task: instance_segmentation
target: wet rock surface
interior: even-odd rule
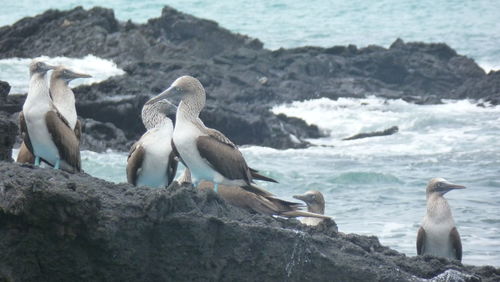
[[[352,136],[345,138],[341,139],[345,141],[365,138],[381,136],[386,136],[394,134],[398,132],[399,130],[398,126],[393,126],[384,130],[380,131],[369,132],[356,134]]]
[[[198,191],[190,186],[173,185],[166,189],[137,188],[127,184],[114,184],[83,174],[70,174],[60,171],[4,162],[0,162],[0,263],[0,281],[417,281],[421,278],[429,279],[441,275],[453,275],[468,281],[499,281],[500,268],[463,266],[459,262],[427,256],[410,258],[380,244],[377,238],[336,232],[333,223],[327,221],[314,228],[303,225],[296,221],[254,214],[229,205],[212,191]],[[442,273],[451,269],[452,273]]]
[[[189,74],[200,79],[207,91],[207,106],[201,116],[207,126],[219,129],[239,145],[254,144],[282,148],[308,147],[304,139],[323,135],[318,128],[284,116],[278,117],[269,111],[272,106],[283,103],[314,98],[362,97],[373,95],[390,99],[401,98],[412,103],[425,104],[441,103],[441,99],[466,98],[483,99],[497,105],[500,96],[498,72],[487,74],[472,60],[457,53],[445,44],[405,43],[399,38],[388,48],[373,46],[358,48],[354,45],[325,48],[309,47],[268,51],[259,40],[232,33],[212,21],[199,19],[165,6],[160,17],[151,19],[145,24],[117,21],[112,10],[101,8],[86,10],[78,8],[68,11],[50,10],[40,15],[23,19],[13,25],[0,28],[0,58],[16,57],[57,56],[81,57],[92,54],[115,61],[125,71],[125,75],[111,78],[101,83],[75,88],[79,115],[101,122],[110,122],[123,131],[129,140],[136,140],[144,131],[139,115],[142,105],[146,99],[168,87],[178,76]]]

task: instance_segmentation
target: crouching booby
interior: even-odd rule
[[[276,196],[262,188],[256,186],[256,188],[261,189],[260,194],[253,193],[246,190],[241,187],[235,186],[229,186],[220,184],[218,188],[218,195],[231,205],[261,214],[282,216],[285,217],[318,217],[322,219],[331,217],[299,210],[302,208],[302,204],[288,201],[277,198]],[[203,181],[196,187],[201,190],[210,190],[214,189],[214,183],[207,181]],[[184,174],[177,180],[181,183],[191,183],[191,179],[189,169],[185,169]]]
[[[256,170],[249,168],[243,156],[236,146],[225,136],[219,131],[206,127],[198,116],[205,105],[206,95],[203,86],[197,79],[190,76],[182,76],[175,80],[169,88],[152,99],[147,103],[153,103],[171,96],[180,96],[181,100],[176,113],[176,123],[173,134],[173,145],[181,160],[190,170],[195,184],[205,180],[214,183],[216,193],[220,184],[242,187],[251,192],[261,195],[262,191],[252,184],[254,179],[277,182],[273,179],[260,175]]]
[[[426,189],[427,205],[427,212],[423,219],[421,226],[418,231],[416,245],[418,255],[428,254],[441,257],[456,259],[461,261],[462,257],[462,248],[460,236],[455,225],[449,205],[443,195],[449,191],[455,189],[464,189],[464,186],[453,184],[442,178],[434,178],[430,180]]]
[[[40,165],[41,159],[58,169],[62,169],[69,172],[76,172],[81,171],[81,166],[79,146],[79,141],[69,123],[58,110],[51,99],[46,79],[46,75],[47,71],[55,68],[39,60],[33,60],[30,65],[30,81],[28,93],[20,118],[20,125],[26,147],[32,152],[35,157],[35,165]]]
[[[78,140],[80,141],[81,135],[81,125],[77,118],[74,93],[69,86],[69,82],[77,78],[87,78],[91,77],[90,75],[76,72],[62,66],[58,66],[53,71],[51,77],[49,94],[53,103],[62,116],[67,120],[69,125],[73,130]],[[23,142],[21,145],[17,160],[17,162],[24,163],[34,163],[34,156],[28,148]],[[19,115],[23,115],[22,111]]]
[[[315,190],[311,190],[301,195],[294,195],[293,198],[301,200],[305,202],[308,208],[308,212],[323,215],[325,208],[325,201],[323,196],[321,192]],[[301,219],[301,223],[308,225],[313,226],[317,225],[323,221],[323,218],[305,217]]]
[[[172,182],[175,176],[178,162],[176,159],[171,146],[172,142],[173,125],[171,120],[166,115],[166,110],[169,105],[168,101],[163,100],[153,103],[147,103],[143,106],[142,113],[142,119],[147,131],[132,147],[129,153],[126,170],[128,182],[136,186],[146,186],[156,188],[165,188]]]

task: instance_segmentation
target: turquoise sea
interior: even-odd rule
[[[317,124],[329,137],[309,141],[318,146],[297,150],[277,150],[258,146],[243,147],[242,151],[251,165],[279,180],[280,184],[263,184],[267,189],[284,198],[291,200],[291,195],[311,189],[322,190],[327,202],[326,213],[334,217],[341,232],[377,235],[382,243],[410,256],[415,255],[415,241],[417,229],[425,211],[425,186],[431,177],[444,177],[450,181],[467,186],[465,190],[453,191],[446,195],[462,238],[465,264],[500,266],[500,107],[478,106],[478,101],[448,101],[441,105],[412,105],[400,100],[387,101],[371,96],[364,99],[320,99],[275,106],[273,112],[304,118],[307,123]],[[101,3],[97,1],[62,1],[48,0],[34,5],[33,1],[9,1],[4,2],[0,26],[11,24],[23,17],[35,15],[49,8],[68,9],[78,5],[88,8],[98,5],[113,8],[119,20],[131,19],[136,22],[146,22],[148,18],[160,16],[162,6],[166,4],[187,13],[217,21],[222,27],[258,38],[270,49],[311,45],[327,46],[353,44],[364,46],[372,44],[388,46],[398,37],[408,41],[445,42],[462,54],[472,57],[487,71],[500,68],[500,1],[391,1],[387,0],[375,1],[226,1],[187,0],[183,1],[151,1],[112,0]],[[126,182],[125,171],[126,152],[110,151],[106,153],[82,152],[84,170],[92,175],[116,182]],[[82,60],[67,58],[49,58],[76,67],[107,66],[86,70],[96,76],[94,81],[83,81],[79,83],[92,83],[113,75],[120,75],[121,71],[113,62],[105,61],[90,54]],[[13,85],[16,93],[26,91],[27,59],[0,60],[0,77]],[[357,133],[384,129],[394,125],[400,126],[397,135],[348,141],[340,140]]]

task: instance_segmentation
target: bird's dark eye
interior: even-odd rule
[[[313,200],[317,198],[316,197],[315,195],[311,195],[311,197]]]
[[[176,92],[182,92],[182,88],[178,87],[175,87]]]

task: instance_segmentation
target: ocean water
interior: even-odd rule
[[[99,6],[113,8],[118,19],[144,23],[150,18],[160,16],[163,5],[169,5],[181,11],[200,17],[217,21],[223,27],[262,40],[266,48],[295,47],[308,45],[325,46],[354,44],[361,46],[375,44],[387,47],[399,37],[407,41],[446,42],[461,53],[475,59],[487,70],[500,68],[500,24],[497,17],[500,12],[500,1],[483,0],[471,1],[444,0],[440,1],[425,0],[417,1],[382,0],[378,1],[353,0],[349,1],[335,0],[282,0],[274,1],[258,0],[250,1],[166,0],[145,0],[141,1],[127,0],[75,0],[61,1],[55,0],[37,1],[35,6],[33,0],[7,0],[2,3],[2,17],[0,17],[0,26],[11,24],[23,17],[37,14],[49,9],[69,9],[79,5],[88,8]]]
[[[441,105],[413,105],[400,100],[384,100],[374,96],[361,99],[342,98],[337,100],[318,99],[276,106],[271,111],[302,118],[309,123],[318,125],[329,137],[310,140],[315,146],[306,149],[282,150],[253,146],[240,148],[250,165],[279,180],[279,184],[261,184],[280,197],[293,201],[292,195],[315,189],[322,191],[327,201],[326,213],[335,219],[341,232],[377,235],[382,243],[410,256],[415,255],[415,240],[420,221],[425,213],[425,186],[431,177],[443,177],[452,182],[468,186],[465,190],[451,192],[446,195],[462,238],[465,264],[500,266],[500,107],[479,106],[477,101],[448,101]],[[463,54],[476,59],[486,70],[500,68],[500,24],[497,16],[500,11],[500,2],[493,1],[343,1],[254,1],[247,3],[232,1],[140,1],[112,0],[101,3],[97,1],[46,1],[33,6],[33,1],[19,1],[3,3],[3,15],[0,19],[0,25],[10,24],[24,16],[34,15],[49,8],[68,9],[77,5],[87,8],[98,5],[114,8],[118,19],[144,22],[149,18],[159,16],[164,4],[168,4],[182,11],[217,21],[226,28],[261,39],[267,48],[292,47],[307,45],[327,46],[352,43],[361,46],[372,44],[387,46],[400,36],[407,41],[445,42]],[[88,174],[115,182],[125,182],[126,153],[111,151],[101,154],[88,151],[82,152],[83,168]],[[92,83],[123,72],[112,62],[90,55],[82,59],[68,58],[45,58],[63,63],[83,72],[93,74],[94,80],[79,79],[74,83]],[[27,67],[29,59],[14,58],[0,61],[0,80],[5,80],[13,85],[13,93],[26,93]],[[399,131],[396,135],[347,141],[341,139],[362,132],[381,130],[398,125]]]
[[[74,87],[85,84],[97,83],[105,80],[112,76],[118,75],[122,75],[125,73],[122,69],[118,68],[114,62],[89,54],[83,58],[53,57],[42,56],[37,58],[53,65],[63,65],[75,71],[92,75],[92,78],[82,78],[76,79],[70,82],[70,86]],[[29,69],[29,65],[32,59],[30,58],[9,58],[0,60],[0,80],[8,81],[11,87],[10,94],[24,94],[28,92]]]

